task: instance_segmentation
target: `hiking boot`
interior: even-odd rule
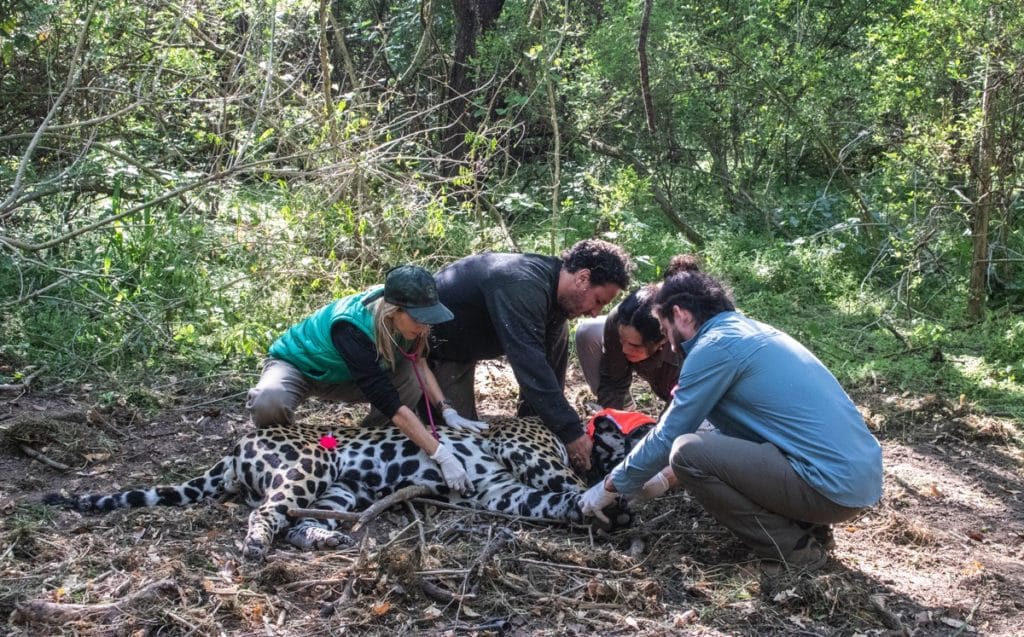
[[[812,532],[801,537],[792,551],[782,559],[773,558],[762,560],[762,570],[764,574],[773,577],[786,573],[795,574],[814,572],[826,565],[830,558],[830,550],[818,540],[817,533]],[[827,536],[822,535],[825,539],[829,539],[831,535]]]
[[[831,525],[816,525],[811,528],[810,532],[813,537],[821,547],[828,551],[834,550],[836,543],[833,535],[833,531]]]

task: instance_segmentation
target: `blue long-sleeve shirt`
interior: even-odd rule
[[[667,465],[672,445],[676,437],[694,432],[706,417],[723,433],[758,443],[770,442],[784,454],[797,473],[818,492],[841,506],[856,508],[877,504],[882,493],[882,470],[881,449],[856,408],[831,372],[806,348],[785,333],[735,312],[723,312],[708,320],[693,337],[681,344],[686,352],[675,397],[654,430],[609,474],[617,490],[628,496],[640,489],[644,482]]]

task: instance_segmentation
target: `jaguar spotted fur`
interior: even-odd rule
[[[446,485],[437,465],[393,426],[344,429],[334,450],[321,445],[322,428],[302,424],[269,428],[243,436],[232,450],[202,475],[178,485],[158,486],[107,494],[64,495],[50,493],[43,502],[81,511],[103,512],[123,507],[180,506],[211,499],[237,497],[253,507],[242,549],[246,559],[262,560],[277,535],[284,531],[290,544],[305,549],[331,548],[350,542],[334,520],[307,519],[291,520],[286,513],[292,508],[309,508],[356,512],[402,487],[425,484],[434,497],[457,504],[534,519],[545,518],[572,523],[584,522],[577,503],[587,484],[569,467],[565,446],[536,419],[490,417],[490,430],[480,434],[442,428],[440,438],[464,464],[474,488],[467,494],[454,493]],[[591,476],[603,476],[646,431],[622,435],[612,420],[600,420],[594,431],[595,444]],[[619,522],[628,523],[629,513],[624,509]]]

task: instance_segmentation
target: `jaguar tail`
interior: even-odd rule
[[[177,485],[156,486],[144,489],[138,489],[108,494],[85,494],[71,497],[60,493],[51,493],[44,496],[42,500],[44,504],[86,512],[104,512],[127,507],[182,506],[218,497],[228,492],[232,479],[231,475],[232,465],[230,458],[224,458],[202,475]]]

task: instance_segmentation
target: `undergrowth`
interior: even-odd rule
[[[376,218],[359,217],[343,202],[320,201],[309,191],[266,190],[223,192],[215,214],[195,209],[166,211],[159,222],[148,216],[79,239],[70,246],[33,260],[13,253],[0,253],[0,316],[0,382],[16,382],[34,370],[46,368],[36,384],[87,383],[107,398],[151,408],[168,396],[241,392],[252,382],[267,346],[288,326],[326,301],[378,282],[388,267],[407,261],[435,270],[466,254],[487,249],[519,249],[548,251],[551,230],[542,208],[517,217],[506,233],[495,230],[493,222],[437,198],[409,203],[381,200]],[[965,324],[966,281],[920,274],[911,296],[890,281],[906,279],[890,264],[885,272],[849,228],[794,240],[725,227],[699,251],[707,270],[721,277],[733,288],[741,311],[793,334],[825,362],[845,385],[884,387],[889,391],[935,393],[990,413],[1024,420],[1024,317],[1010,306],[992,308],[983,322]],[[570,208],[561,235],[565,246],[586,235],[619,242],[636,257],[638,282],[657,280],[673,254],[693,249],[659,221],[640,224],[628,201],[600,196],[595,206]]]

